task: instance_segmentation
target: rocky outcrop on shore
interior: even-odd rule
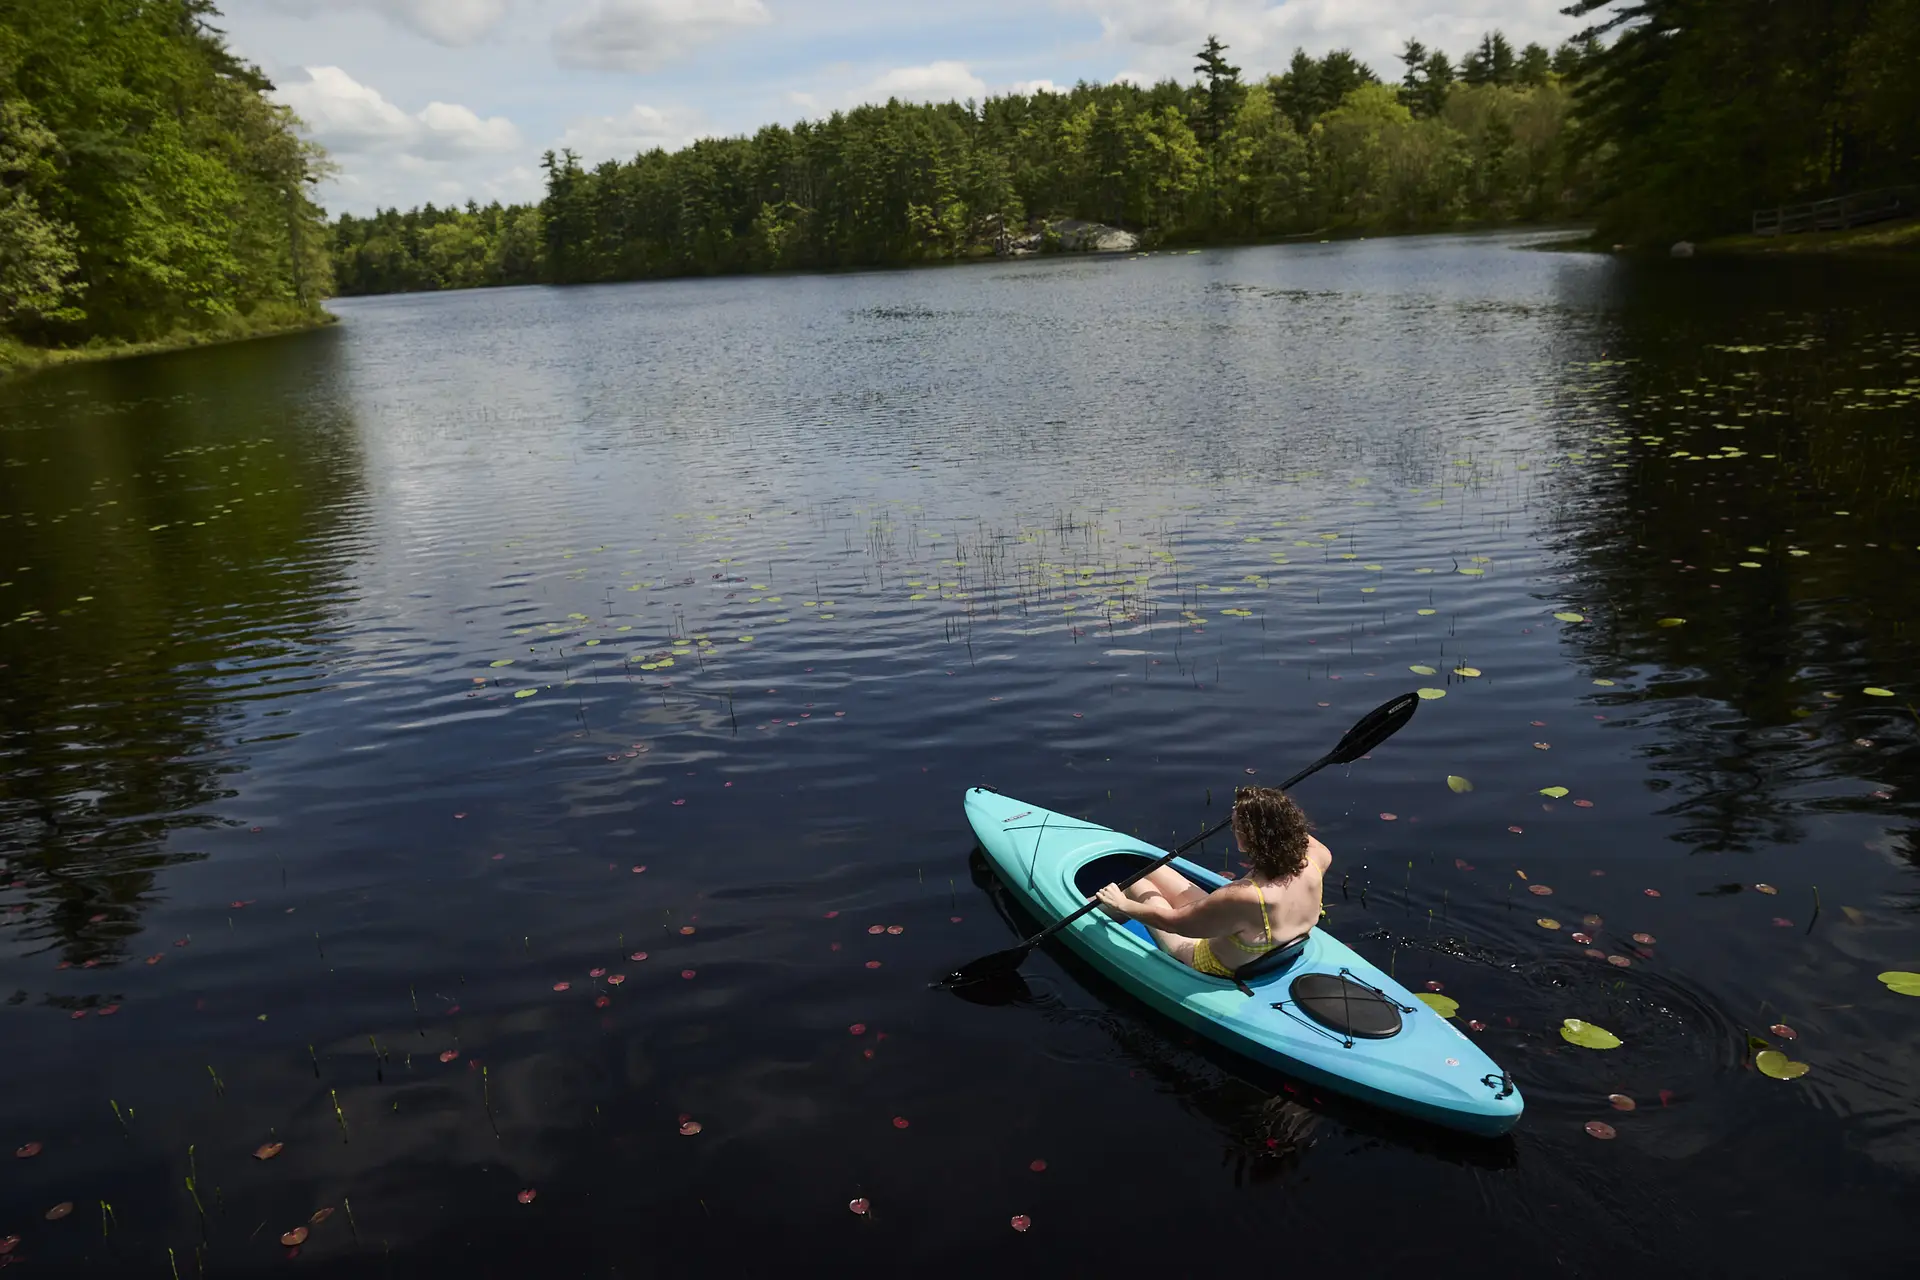
[[[1006,255],[1015,257],[1050,252],[1073,253],[1107,253],[1130,252],[1138,249],[1139,237],[1134,233],[1105,224],[1074,219],[1053,219],[1030,222],[1026,235],[1011,238],[1007,243]]]

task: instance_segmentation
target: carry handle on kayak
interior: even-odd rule
[[[1362,757],[1400,730],[1412,717],[1420,701],[1415,693],[1403,694],[1374,709],[1352,726],[1332,750],[1279,785],[1283,792],[1330,764],[1349,763]],[[950,986],[1011,974],[1038,944],[1099,906],[1097,896],[1015,947],[986,956],[955,970],[934,986]],[[1232,815],[1118,883],[1122,890],[1231,825]]]

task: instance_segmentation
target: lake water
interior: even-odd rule
[[[1912,273],[1859,263],[1644,261],[1527,250],[1528,236],[1426,238],[846,275],[355,299],[327,333],[50,373],[0,388],[0,1228],[8,1261],[87,1276],[248,1275],[286,1266],[281,1237],[322,1209],[298,1265],[342,1275],[682,1275],[779,1262],[808,1272],[1079,1273],[1118,1257],[1182,1274],[1270,1257],[1349,1270],[1898,1274],[1920,1178],[1920,1004],[1875,976],[1919,967],[1920,290]],[[1020,936],[971,854],[961,791],[977,782],[1168,844],[1217,820],[1235,784],[1278,780],[1320,754],[1365,710],[1412,687],[1442,692],[1373,757],[1298,788],[1332,853],[1328,927],[1415,990],[1437,981],[1529,1100],[1510,1140],[1458,1139],[1266,1078],[1208,1052],[1054,951],[1029,960],[1027,997],[995,1006],[928,989],[928,979]],[[1602,1053],[1560,1038],[1564,1018],[1598,1022],[1626,1043]],[[1768,1045],[1809,1069],[1787,1081],[1754,1069]]]

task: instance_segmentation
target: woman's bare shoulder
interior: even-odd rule
[[[1331,863],[1331,853],[1329,848],[1313,836],[1309,834],[1309,858],[1316,863],[1323,869]]]

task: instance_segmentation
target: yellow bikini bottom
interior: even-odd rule
[[[1197,971],[1210,976],[1225,978],[1233,978],[1233,971],[1225,966],[1214,956],[1210,943],[1207,939],[1199,939],[1195,941],[1192,958],[1192,967]]]

